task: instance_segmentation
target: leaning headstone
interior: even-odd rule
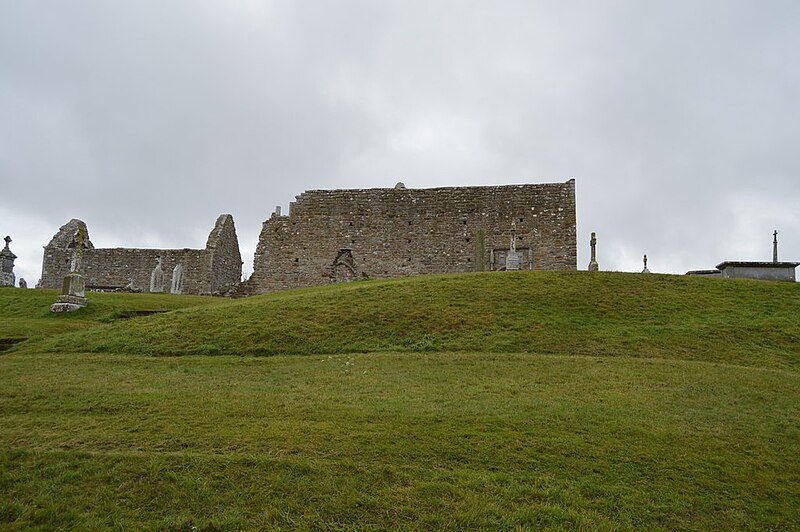
[[[142,290],[136,287],[133,278],[129,278],[129,282],[119,291],[125,292],[136,293],[140,293]]]
[[[82,267],[82,257],[85,244],[85,236],[82,229],[79,229],[76,243],[70,265],[70,272],[64,277],[61,294],[56,298],[56,302],[51,307],[51,312],[71,312],[79,309],[87,305],[88,301],[85,297],[85,281],[83,276],[78,272]]]
[[[596,260],[596,233],[592,231],[590,240],[591,254],[591,259],[588,267],[588,271],[599,271],[599,266]]]
[[[511,232],[510,245],[509,251],[506,257],[506,271],[519,270],[520,264],[520,259],[519,254],[516,250],[516,227],[514,222],[512,222]]]
[[[150,286],[150,292],[164,292],[164,276],[162,268],[162,258],[157,256],[157,264],[151,273]]]
[[[647,255],[645,254],[644,253],[643,260],[644,267],[641,273],[651,273],[648,268],[647,265]]]
[[[27,283],[24,278],[20,278],[19,281],[19,288],[23,289],[27,289],[28,288]]]
[[[181,264],[177,264],[173,270],[171,286],[171,294],[182,294],[183,272],[183,267]]]
[[[5,246],[0,253],[0,286],[15,286],[15,276],[13,272],[14,262],[17,256],[11,252],[9,245],[12,240],[9,236],[5,236]]]

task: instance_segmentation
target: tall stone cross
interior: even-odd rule
[[[9,235],[4,238],[5,246],[0,252],[0,286],[14,286],[15,282],[15,277],[13,272],[14,262],[17,257],[10,249],[9,245],[12,240]]]
[[[774,238],[773,243],[773,263],[777,263],[778,261],[778,249],[777,234],[777,230],[775,230],[773,234]]]
[[[509,250],[506,257],[506,270],[511,271],[515,270],[519,270],[520,264],[520,260],[519,255],[516,250],[516,224],[512,221],[511,229],[510,246]]]
[[[76,243],[71,260],[70,267],[70,273],[78,273],[82,266],[83,253],[85,248],[86,236],[83,227],[79,227],[76,237]]]
[[[590,240],[591,254],[591,259],[588,268],[589,271],[599,271],[599,266],[596,260],[596,233],[592,231]]]

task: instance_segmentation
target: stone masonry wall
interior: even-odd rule
[[[87,290],[107,290],[124,287],[132,282],[133,287],[144,292],[149,292],[151,274],[156,265],[156,258],[161,257],[164,276],[164,292],[170,291],[174,267],[180,263],[183,267],[182,294],[215,295],[227,293],[240,281],[242,264],[232,215],[220,215],[209,238],[206,249],[144,249],[122,248],[94,248],[90,240],[84,222],[74,219],[64,225],[45,248],[43,261],[41,287],[59,289],[65,276],[69,270],[79,226],[83,226],[87,241],[80,272],[85,276]]]
[[[510,244],[511,228],[515,224],[521,269],[577,269],[575,183],[573,178],[565,183],[421,189],[314,190],[298,195],[287,216],[274,215],[264,222],[255,255],[253,274],[239,293],[253,294],[362,278],[386,278],[421,274],[483,271],[503,269]]]
[[[242,280],[242,261],[233,219],[231,215],[227,214],[219,217],[214,228],[207,239],[206,249],[211,255],[211,294],[224,294],[228,292]]]

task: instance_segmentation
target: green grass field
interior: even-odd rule
[[[28,338],[0,356],[0,529],[28,529],[464,529],[776,529],[800,529],[800,284],[577,272],[512,272],[361,282],[234,300],[142,294],[89,294],[90,306],[72,315],[50,315],[53,291],[0,289],[0,338]],[[172,311],[120,321],[127,313],[155,310]]]

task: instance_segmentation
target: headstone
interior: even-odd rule
[[[588,267],[588,271],[599,271],[599,266],[596,260],[596,233],[592,231],[590,240],[591,254],[591,259]]]
[[[70,264],[70,272],[64,277],[61,294],[56,298],[56,302],[51,307],[51,312],[71,312],[79,309],[87,305],[88,301],[85,297],[85,281],[79,270],[82,266],[82,257],[85,244],[85,235],[82,229],[79,229],[76,238],[76,243]]]
[[[182,264],[177,264],[173,270],[171,286],[171,294],[182,294],[183,272],[183,268]]]
[[[5,246],[0,253],[0,286],[15,286],[15,276],[13,272],[14,262],[17,256],[11,252],[9,245],[12,240],[9,236],[5,236]]]
[[[645,254],[644,253],[643,260],[644,267],[641,273],[651,273],[648,268],[647,265],[647,255]]]
[[[151,273],[150,286],[150,292],[164,292],[164,276],[162,268],[162,260],[161,256],[156,258],[157,264]]]
[[[520,264],[520,259],[519,254],[516,250],[516,227],[514,222],[512,222],[510,244],[510,248],[508,253],[506,257],[506,271],[519,270]]]
[[[19,288],[23,289],[27,289],[27,283],[24,278],[20,278],[19,281]]]
[[[123,292],[140,293],[142,290],[137,287],[136,286],[132,277],[129,277],[129,282],[120,290]]]

